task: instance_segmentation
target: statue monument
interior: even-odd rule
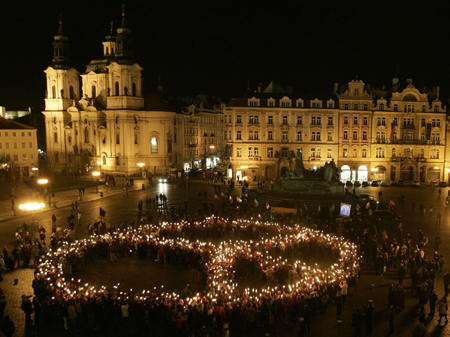
[[[275,191],[280,191],[301,194],[317,194],[344,193],[344,186],[339,179],[340,170],[335,164],[334,159],[317,170],[306,170],[303,164],[302,153],[299,148],[295,157],[295,170],[286,172],[277,182],[275,185]]]

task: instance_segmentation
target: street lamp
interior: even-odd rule
[[[19,209],[23,211],[28,211],[32,213],[33,219],[33,223],[35,222],[34,213],[34,212],[42,209],[45,208],[45,204],[43,203],[25,203],[27,204],[23,204],[19,205]]]

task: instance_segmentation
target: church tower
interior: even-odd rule
[[[64,34],[62,26],[62,17],[60,13],[59,28],[57,33],[54,37],[53,48],[53,59],[51,65],[44,71],[46,74],[47,87],[45,101],[45,111],[42,112],[45,115],[47,154],[49,162],[54,168],[58,167],[67,166],[67,144],[65,128],[71,121],[71,116],[67,112],[67,108],[73,105],[76,100],[79,99],[79,74],[75,69],[70,66],[69,48],[68,37]]]
[[[52,64],[44,71],[47,75],[47,91],[45,102],[45,110],[65,110],[72,104],[73,100],[79,99],[79,74],[75,69],[70,66],[69,48],[68,37],[64,33],[62,27],[62,20],[60,15],[59,27],[57,35],[54,36],[53,49],[53,57]]]
[[[142,109],[144,106],[144,99],[142,96],[142,80],[141,73],[143,69],[134,61],[134,56],[132,48],[132,37],[131,30],[127,25],[125,17],[125,10],[123,5],[122,10],[122,19],[121,26],[117,29],[117,33],[114,45],[115,49],[114,54],[114,60],[111,64],[107,66],[109,73],[108,84],[109,82],[107,102],[107,109]]]

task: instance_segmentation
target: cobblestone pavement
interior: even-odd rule
[[[436,191],[422,185],[419,189],[407,188],[358,188],[356,192],[376,195],[381,190],[385,199],[396,200],[402,194],[406,195],[405,206],[397,205],[398,211],[403,217],[403,234],[410,233],[415,241],[418,229],[422,229],[430,239],[430,247],[433,247],[434,237],[438,234],[442,237],[441,253],[448,258],[450,254],[450,213],[444,203],[448,188],[442,189],[442,198]],[[376,305],[373,319],[374,328],[372,336],[387,336],[389,330],[387,300],[387,295],[390,284],[397,282],[396,272],[389,272],[382,276],[376,276],[371,268],[365,266],[358,284],[357,296],[348,297],[343,309],[342,316],[337,317],[334,305],[329,305],[327,314],[313,319],[311,325],[311,336],[352,336],[351,318],[353,312],[360,308],[371,298]],[[83,225],[78,228],[78,236],[84,238],[87,234],[86,223],[97,217],[99,206],[107,211],[107,221],[121,222],[130,220],[137,209],[137,202],[148,195],[153,197],[157,193],[164,193],[168,196],[170,205],[178,206],[188,199],[190,211],[195,211],[203,201],[204,197],[198,197],[198,193],[208,191],[207,200],[213,202],[214,189],[203,181],[191,181],[191,189],[178,189],[173,184],[165,185],[156,184],[143,191],[137,181],[135,190],[130,191],[128,198],[112,194],[104,197],[94,196],[90,199],[80,202],[80,208],[83,214]],[[11,316],[16,326],[16,337],[25,335],[24,315],[20,307],[21,295],[32,294],[31,282],[33,275],[33,269],[18,269],[4,275],[4,280],[0,285],[5,291],[7,303],[5,313]],[[180,289],[196,275],[192,271],[180,270],[167,265],[159,266],[160,270],[148,271],[143,275],[137,274],[133,281],[137,288],[149,286],[146,278],[157,277],[159,281],[175,289]],[[404,284],[408,292],[405,309],[395,316],[396,336],[411,336],[418,319],[418,299],[410,290],[411,280],[405,279]],[[14,217],[4,215],[5,211],[2,206],[0,213],[4,217],[0,224],[0,245],[7,245],[11,252],[14,243],[14,232],[18,224],[31,220],[31,215]],[[110,267],[116,269],[108,274],[108,266],[104,266],[106,272],[88,275],[85,278],[93,277],[100,283],[115,283],[118,273],[126,274],[135,266],[137,270],[144,267],[139,265],[140,261],[133,261],[130,266],[121,262]],[[36,218],[49,232],[51,227],[51,214],[55,213],[58,219],[64,220],[71,208],[71,195],[78,195],[77,191],[60,192],[67,194],[67,206],[36,214]],[[297,325],[286,323],[275,330],[264,331],[257,329],[246,336],[264,336],[267,332],[272,336],[292,336],[297,334]],[[427,323],[427,334],[431,336],[450,336],[450,326],[437,326],[437,317]],[[418,211],[420,203],[428,207],[433,204],[434,216],[421,216]],[[439,296],[443,295],[442,275],[436,275],[436,288]],[[440,227],[435,226],[436,212],[442,213],[442,222]],[[387,227],[389,236],[396,235],[396,228]],[[154,331],[154,336],[163,335],[164,331]],[[415,199],[415,210],[412,212],[411,201]],[[15,278],[19,279],[18,286],[13,286]],[[102,332],[96,332],[95,336],[100,336]],[[450,270],[446,264],[444,271]],[[178,277],[183,273],[183,278]]]

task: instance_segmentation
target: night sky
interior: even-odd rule
[[[265,87],[272,79],[284,87],[291,86],[301,96],[312,95],[325,99],[330,98],[334,82],[346,83],[357,77],[373,87],[389,86],[394,75],[399,72],[401,81],[411,78],[417,87],[441,86],[441,97],[445,104],[450,96],[450,76],[449,61],[450,25],[448,1],[292,1],[195,1],[145,0],[139,1],[126,1],[126,19],[133,32],[135,59],[143,68],[144,88],[147,93],[154,92],[160,74],[164,90],[173,96],[191,96],[202,93],[218,97],[227,102],[230,98],[242,96],[249,80],[252,90],[261,82]],[[108,0],[76,1],[3,1],[0,16],[2,31],[0,90],[0,104],[9,110],[44,107],[45,79],[44,70],[51,64],[53,36],[57,33],[59,12],[63,13],[63,28],[70,41],[73,67],[84,73],[86,64],[102,55],[102,42],[109,31],[109,21],[114,20],[116,29],[120,23],[122,1]]]

